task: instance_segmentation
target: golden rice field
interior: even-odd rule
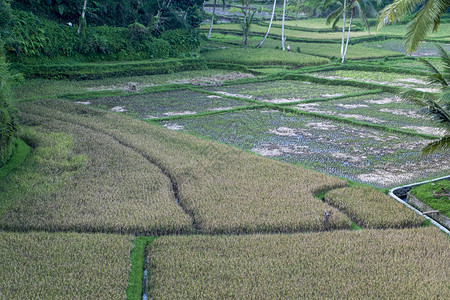
[[[267,29],[267,25],[252,24],[248,48],[234,47],[242,41],[240,24],[214,24],[212,41],[201,40],[204,52],[190,53],[211,69],[157,75],[133,76],[80,81],[32,79],[14,89],[20,127],[18,137],[31,147],[31,153],[23,163],[0,180],[0,299],[144,299],[182,299],[450,299],[450,238],[426,223],[424,219],[375,188],[349,182],[347,175],[355,170],[355,158],[344,154],[347,149],[356,148],[362,139],[373,139],[388,151],[394,142],[362,131],[342,131],[345,141],[318,134],[315,139],[325,146],[324,158],[334,154],[335,162],[315,161],[312,152],[320,150],[315,144],[305,145],[313,130],[328,130],[338,123],[346,127],[366,126],[368,133],[379,131],[393,139],[407,138],[418,149],[430,140],[420,140],[414,131],[397,138],[396,128],[351,121],[318,111],[297,111],[279,102],[257,102],[244,83],[257,82],[259,93],[272,100],[280,90],[299,104],[310,92],[319,94],[310,107],[345,97],[357,100],[344,80],[339,87],[321,78],[321,86],[328,90],[322,93],[309,81],[292,81],[292,87],[271,89],[270,82],[281,81],[291,74],[313,74],[336,67],[340,48],[341,32],[332,32],[323,19],[287,21],[291,27],[284,30],[292,51],[281,53],[281,27],[275,26],[262,49],[252,49]],[[208,140],[205,130],[190,134],[167,129],[158,117],[138,120],[136,111],[114,110],[103,103],[96,107],[81,97],[103,97],[105,102],[119,94],[116,105],[125,105],[128,95],[156,92],[159,85],[171,95],[158,101],[180,110],[170,117],[170,122],[182,128],[182,119],[209,117],[203,128],[227,127],[231,145]],[[311,122],[302,130],[278,126],[268,118],[271,128],[250,122],[242,129],[234,130],[226,117],[235,109],[245,111],[251,107],[230,107],[229,99],[249,102],[262,113],[279,112],[280,120],[309,114],[325,122]],[[299,161],[281,162],[280,157],[266,158],[237,143],[240,135],[247,136],[250,144],[258,140],[251,126],[260,126],[261,136],[267,136],[267,150],[278,150],[287,155],[304,152],[312,168],[341,166],[344,171],[333,176],[305,168]],[[412,64],[413,58],[403,60],[402,53],[356,44],[351,45],[347,59],[385,59],[365,63],[364,69]],[[178,97],[177,101],[203,106],[186,93],[189,89],[212,101],[220,99],[224,106],[194,114],[177,106],[169,97]],[[395,25],[379,32],[351,31],[352,39],[401,34],[400,27]],[[429,177],[435,166],[445,165],[447,156],[434,155],[432,160],[420,159],[410,162],[429,166]],[[340,70],[353,74],[394,78],[397,73]],[[219,94],[198,86],[221,86],[230,93]],[[295,139],[297,147],[279,142],[274,135]],[[361,108],[361,104],[337,106],[336,110]],[[360,95],[380,93],[364,85]],[[141,97],[139,107],[145,107],[153,97]],[[435,37],[442,41],[449,35],[441,30]],[[64,100],[70,94],[81,102]],[[203,32],[210,27],[204,23]]]
[[[34,112],[28,104],[27,114],[22,115],[24,123],[32,122],[35,126],[22,132],[22,138],[34,146],[31,158],[20,169],[0,183],[0,199],[8,204],[9,209],[0,214],[0,228],[18,230],[34,230],[94,232],[135,233],[149,233],[156,234],[174,232],[190,232],[191,220],[174,201],[170,182],[158,167],[150,163],[143,156],[132,149],[121,144],[109,136],[75,124],[44,116]],[[80,161],[80,157],[84,158],[81,166],[77,165],[70,167],[73,162]]]
[[[345,299],[446,299],[450,297],[449,275],[450,265],[450,249],[448,237],[434,228],[418,228],[398,230],[368,230],[279,235],[160,237],[150,247],[149,259],[151,271],[149,281],[149,299]]]
[[[267,159],[224,145],[211,142],[175,132],[131,118],[111,113],[102,113],[101,119],[95,115],[77,114],[77,110],[81,109],[79,105],[61,101],[43,101],[26,104],[28,112],[47,118],[54,118],[56,123],[67,123],[74,127],[75,131],[99,134],[99,138],[93,138],[98,143],[101,136],[112,145],[117,144],[141,159],[142,168],[148,168],[149,164],[144,161],[143,157],[152,162],[156,161],[175,183],[180,204],[193,218],[194,228],[205,233],[293,232],[298,231],[325,230],[336,228],[350,228],[350,221],[348,217],[316,198],[314,194],[322,191],[345,186],[345,181],[323,174]],[[167,194],[163,201],[164,206],[156,204],[154,209],[135,206],[136,202],[143,201],[139,193],[148,193],[143,186],[138,186],[139,180],[151,179],[151,175],[142,173],[130,178],[122,178],[111,182],[112,195],[118,195],[118,206],[137,214],[151,214],[158,209],[166,211],[170,215],[180,212]],[[138,226],[138,222],[126,217],[126,212],[109,215],[107,210],[103,213],[89,215],[86,207],[86,215],[80,217],[80,223],[86,216],[94,224],[101,224],[105,229],[109,223],[117,230],[126,225],[131,231],[134,226],[136,231],[149,230]],[[12,223],[21,218],[26,219],[36,216],[36,220],[30,220],[31,224],[41,219],[41,215],[25,212],[36,209],[20,207],[19,212],[13,211],[0,220],[0,223]],[[80,192],[70,187],[61,190],[61,199],[71,199]],[[323,221],[323,210],[332,211],[333,215],[326,225]],[[157,224],[169,219],[157,215],[154,222],[148,218],[147,224]],[[90,191],[92,183],[90,179],[84,186],[77,182],[76,187]],[[58,202],[62,215],[74,201],[65,201],[64,207]],[[174,223],[184,227],[186,220],[180,215]],[[98,147],[104,149],[99,159],[107,157],[107,144]],[[41,207],[45,212],[55,201],[51,200]],[[110,181],[105,173],[101,186],[107,185]],[[124,162],[133,170],[138,167],[132,163]],[[117,176],[115,169],[110,167],[113,176]],[[115,155],[115,150],[109,150],[111,155]],[[115,160],[116,165],[124,158]],[[168,182],[163,186],[168,190]],[[94,203],[102,203],[96,199]],[[90,224],[85,220],[82,224]],[[130,196],[134,201],[127,200]]]
[[[424,219],[405,206],[373,188],[369,187],[347,187],[333,190],[326,193],[325,197],[325,201],[342,211],[347,213],[358,225],[367,228],[400,228],[420,226],[423,223]]]
[[[124,299],[130,268],[129,256],[132,246],[133,237],[126,235],[71,233],[53,233],[39,232],[21,233],[0,231],[0,299]]]

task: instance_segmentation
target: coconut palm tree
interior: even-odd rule
[[[86,22],[85,17],[87,6],[87,0],[84,0],[84,2],[81,16],[79,26],[77,32],[77,34],[80,34],[81,30],[86,26]]]
[[[405,48],[408,53],[414,52],[419,47],[420,43],[431,33],[437,31],[440,22],[440,18],[450,7],[450,0],[395,0],[392,4],[388,5],[380,12],[377,24],[377,29],[380,29],[389,23],[399,20],[412,13],[419,7],[421,7],[409,23],[406,25],[405,44]]]
[[[282,22],[282,37],[281,35],[282,41],[282,50],[285,51],[285,42],[286,38],[284,34],[285,17],[286,5],[287,0],[284,0],[283,5]]]
[[[352,22],[355,15],[358,14],[363,23],[365,28],[370,32],[370,28],[367,19],[366,15],[375,15],[376,12],[372,4],[367,0],[325,0],[324,5],[325,9],[331,5],[336,5],[339,7],[327,16],[326,23],[327,25],[332,24],[332,28],[335,28],[342,15],[343,23],[342,33],[341,48],[341,56],[342,64],[345,60],[348,47],[350,36]],[[351,12],[350,13],[350,19],[346,43],[345,39],[346,19],[347,11]]]
[[[445,134],[443,137],[436,141],[431,142],[422,149],[422,153],[425,155],[432,153],[437,150],[441,150],[450,149],[450,67],[450,57],[443,47],[436,45],[438,47],[441,59],[444,64],[444,70],[441,74],[431,63],[423,59],[420,59],[428,68],[431,72],[431,76],[428,76],[430,83],[436,83],[441,85],[441,91],[438,97],[426,94],[421,94],[413,90],[408,91],[402,94],[402,98],[405,99],[422,107],[421,112],[426,115],[431,117],[435,120],[437,125],[443,129]]]
[[[273,8],[271,18],[268,29],[266,33],[266,34],[263,39],[257,46],[257,48],[261,47],[264,42],[266,39],[270,31],[274,17],[275,13],[276,3],[277,0],[274,0]]]
[[[210,39],[211,34],[213,26],[214,19],[215,15],[215,11],[217,0],[214,0],[213,9],[210,25],[209,33],[208,34],[207,39]],[[225,0],[222,0],[223,8],[224,10],[226,2]]]

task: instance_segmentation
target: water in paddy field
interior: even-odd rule
[[[176,124],[178,129],[206,137],[213,140],[237,146],[246,150],[250,150],[263,156],[307,167],[321,172],[380,187],[392,187],[407,183],[445,175],[450,171],[450,164],[442,162],[450,162],[450,155],[437,153],[425,157],[421,155],[421,150],[430,140],[420,137],[341,122],[303,115],[288,114],[276,110],[272,111],[262,109],[260,110],[242,111],[219,115],[172,121],[162,122],[165,127],[172,128]]]

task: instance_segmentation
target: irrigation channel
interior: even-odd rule
[[[148,246],[149,248],[148,244],[145,248],[144,255],[144,269],[143,271],[144,273],[142,285],[142,298],[143,300],[147,300],[148,286],[148,263],[149,265],[148,256]]]
[[[450,180],[450,175],[430,180],[420,182],[393,188],[389,191],[389,196],[390,196],[396,200],[414,211],[418,214],[426,218],[427,219],[434,225],[447,234],[450,235],[450,231],[439,223],[430,217],[424,214],[420,211],[406,202],[406,198],[408,193],[411,189],[412,187],[420,185],[427,183],[441,180],[446,179]]]

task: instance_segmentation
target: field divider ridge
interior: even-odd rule
[[[127,297],[125,298],[128,300],[140,300],[144,297],[142,296],[147,294],[148,290],[147,282],[148,278],[148,263],[147,259],[148,253],[148,248],[152,242],[157,238],[154,237],[137,236],[133,242],[134,246],[130,254],[131,269],[130,271],[128,285],[126,293]]]
[[[218,115],[228,113],[239,111],[246,110],[256,109],[264,107],[264,105],[252,105],[248,106],[240,106],[229,109],[224,110],[210,111],[197,113],[193,114],[179,115],[164,117],[157,117],[145,120],[146,122],[151,123],[166,121],[182,120],[208,116],[214,115]]]

